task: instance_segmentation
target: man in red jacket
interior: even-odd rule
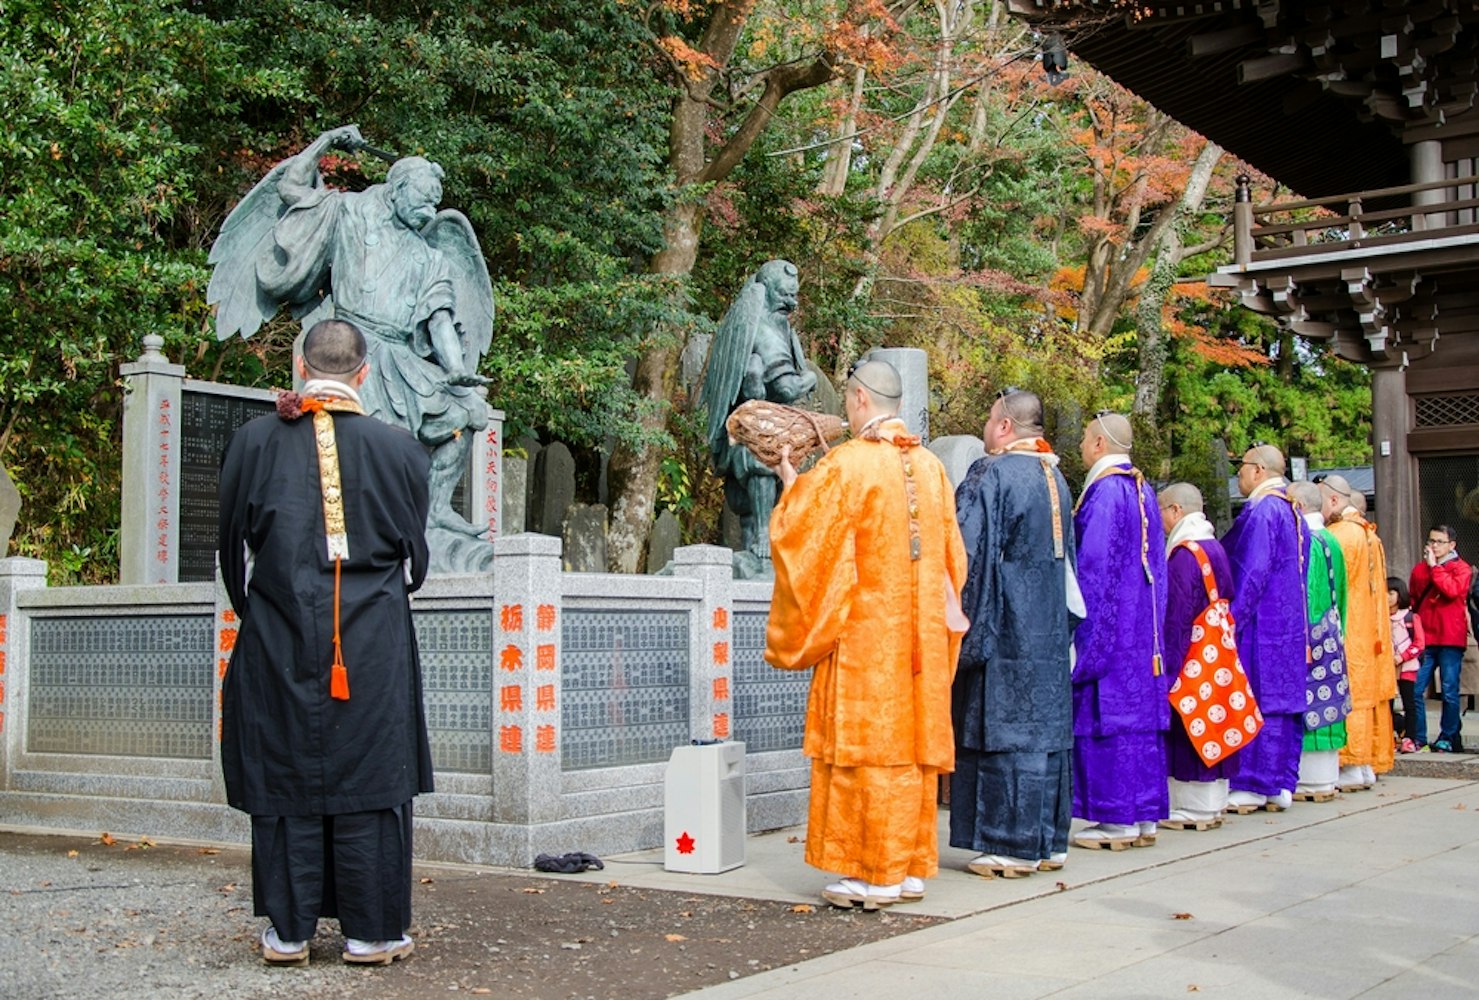
[[[1411,572],[1409,587],[1413,606],[1420,618],[1427,639],[1416,681],[1416,691],[1424,699],[1435,669],[1438,673],[1442,702],[1440,735],[1430,748],[1441,752],[1457,752],[1462,749],[1459,683],[1462,660],[1467,641],[1466,601],[1472,576],[1472,568],[1457,555],[1455,532],[1450,526],[1439,524],[1429,531],[1423,558]],[[1420,749],[1425,744],[1427,733],[1426,713],[1421,704],[1415,713],[1415,739]]]

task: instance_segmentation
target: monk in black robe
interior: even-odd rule
[[[220,484],[219,557],[224,583],[241,624],[223,684],[222,761],[229,805],[251,814],[255,912],[272,920],[262,937],[263,958],[274,964],[305,964],[319,916],[337,917],[346,938],[345,962],[385,964],[410,953],[411,798],[432,789],[432,771],[423,704],[421,671],[408,597],[425,579],[429,460],[425,448],[407,432],[363,415],[355,389],[367,376],[364,336],[350,323],[330,319],[308,331],[299,365],[307,380],[302,393],[280,396],[277,414],[254,419],[234,433],[224,457]]]

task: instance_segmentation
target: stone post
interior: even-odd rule
[[[929,403],[928,356],[924,350],[909,348],[887,348],[870,351],[869,358],[886,361],[893,365],[901,377],[903,390],[899,413],[912,433],[920,437],[923,444],[929,444]]]
[[[490,538],[503,535],[502,442],[504,411],[495,409],[490,411],[489,425],[476,433],[470,455],[469,497],[470,519],[473,523],[489,528]]]
[[[17,614],[17,596],[20,591],[46,587],[47,564],[41,560],[13,557],[0,559],[0,789],[10,789],[14,763],[24,744],[29,658],[29,629],[25,627],[23,617]]]
[[[491,712],[492,726],[493,818],[495,822],[531,825],[562,819],[560,729],[561,671],[561,540],[531,533],[494,538],[494,587]]]
[[[732,619],[733,556],[729,549],[708,545],[678,547],[674,554],[674,576],[699,581],[700,600],[690,628],[690,730],[692,740],[730,739],[732,731],[733,652]]]
[[[125,382],[120,548],[120,584],[178,583],[180,498],[181,392],[186,367],[170,363],[160,351],[164,338],[152,334],[144,336],[144,352],[136,361],[119,367]]]

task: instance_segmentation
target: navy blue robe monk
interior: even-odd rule
[[[1066,852],[1070,813],[1070,753],[1072,742],[1069,660],[1072,626],[1067,606],[1065,572],[1075,559],[1070,492],[1053,456],[1026,451],[986,457],[976,462],[956,491],[956,504],[969,567],[961,604],[971,624],[964,640],[953,690],[956,766],[951,783],[950,845],[1030,861]]]

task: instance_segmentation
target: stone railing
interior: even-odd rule
[[[804,820],[807,771],[799,750],[808,674],[774,671],[760,659],[771,585],[732,579],[730,550],[706,545],[678,549],[672,577],[562,573],[559,539],[526,533],[497,539],[491,576],[432,578],[413,601],[438,791],[417,799],[417,854],[432,859],[524,866],[539,852],[586,851],[597,854],[656,847],[662,840],[663,777],[670,749],[696,739],[738,739],[748,742],[748,824],[752,831],[791,825]],[[214,584],[47,588],[43,562],[8,558],[0,563],[0,811],[8,825],[244,843],[248,820],[226,806],[219,765],[220,683],[238,625],[222,590]]]

